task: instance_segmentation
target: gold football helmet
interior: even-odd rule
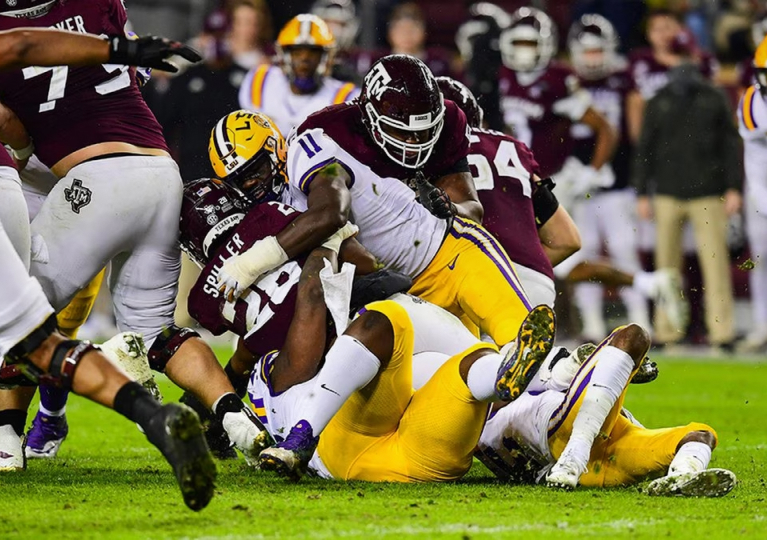
[[[753,64],[755,71],[755,76],[758,87],[763,96],[767,96],[767,37],[765,37],[756,49]]]
[[[209,146],[209,157],[213,170],[219,178],[242,192],[251,204],[255,204],[278,199],[287,182],[286,165],[286,143],[281,133],[273,121],[263,114],[241,110],[229,114],[218,121],[212,131]]]
[[[280,32],[277,39],[276,48],[277,55],[281,59],[282,67],[290,82],[303,91],[310,91],[319,86],[323,78],[330,73],[336,48],[336,41],[327,24],[318,16],[310,14],[300,14],[289,21]],[[319,62],[313,72],[297,72],[291,52],[299,48],[308,48],[317,49],[322,52]]]

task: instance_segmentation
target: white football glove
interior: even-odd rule
[[[227,259],[222,266],[218,276],[218,286],[228,302],[233,302],[243,294],[263,274],[283,264],[289,260],[287,255],[274,236],[269,236],[255,243],[249,250]]]
[[[345,240],[354,236],[359,232],[359,228],[354,224],[348,221],[345,226],[340,229],[325,241],[321,246],[333,251],[337,254],[339,253],[340,247]]]

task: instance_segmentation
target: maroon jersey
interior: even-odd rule
[[[469,159],[471,171],[484,211],[483,225],[497,238],[514,263],[524,266],[554,279],[552,266],[540,243],[531,196],[534,189],[532,174],[538,174],[539,166],[532,153],[522,142],[502,133],[479,129],[472,129]]]
[[[36,154],[44,164],[50,167],[72,152],[94,144],[105,142],[123,142],[145,147],[167,150],[161,128],[143,100],[136,82],[135,70],[122,66],[105,65],[88,67],[33,67],[0,73],[0,101],[14,111],[35,141]],[[57,3],[47,14],[35,19],[0,17],[0,31],[23,27],[45,27],[99,35],[123,35],[127,17],[121,0],[69,0]]]
[[[16,169],[16,165],[8,151],[3,147],[0,151],[0,166],[9,167]]]
[[[578,120],[583,116],[588,104],[577,98],[581,95],[577,77],[570,68],[562,64],[554,62],[532,81],[524,81],[529,74],[518,74],[502,65],[500,72],[500,90],[505,123],[513,129],[515,137],[530,148],[541,164],[541,174],[546,178],[559,171],[568,157],[572,154],[573,141],[569,131],[574,120]]]
[[[645,48],[633,51],[629,56],[629,71],[632,81],[633,88],[637,90],[645,100],[649,100],[662,88],[668,83],[668,73],[671,68],[657,61],[651,49]],[[708,53],[702,52],[699,59],[701,72],[706,78],[711,79],[715,77],[719,67],[716,59]]]
[[[743,89],[745,89],[756,83],[755,72],[752,59],[749,58],[740,62],[736,66],[738,81],[738,86]]]
[[[366,165],[379,176],[404,180],[414,176],[414,171],[391,160],[378,145],[371,139],[367,129],[363,123],[362,112],[356,102],[327,107],[309,116],[296,130],[296,135],[312,129],[321,129],[342,148],[358,161]],[[453,102],[446,100],[444,124],[439,140],[426,164],[422,169],[427,178],[438,178],[456,171],[456,164],[463,161],[468,153],[469,142],[467,137],[468,127],[465,115]]]
[[[613,158],[611,164],[615,173],[616,181],[608,190],[623,189],[627,187],[630,173],[630,165],[631,149],[628,137],[625,110],[626,97],[633,86],[628,71],[620,71],[599,79],[580,79],[580,85],[591,94],[592,107],[604,116],[608,122],[619,134],[619,145]],[[575,144],[573,155],[586,164],[591,163],[596,143],[595,135],[590,127],[580,123],[573,125],[571,131]]]
[[[246,293],[234,303],[227,303],[217,286],[218,273],[224,261],[231,257],[252,247],[258,240],[275,235],[293,221],[301,213],[288,206],[274,201],[252,208],[226,242],[212,256],[189,294],[188,303],[189,314],[216,336],[229,331],[243,338],[246,348],[258,357],[283,347],[295,308],[298,282],[300,277],[303,260],[290,261],[259,279]]]

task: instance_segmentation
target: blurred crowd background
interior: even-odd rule
[[[482,72],[483,58],[468,59],[467,34],[474,32],[467,24],[489,14],[502,26],[504,14],[526,5],[544,10],[558,25],[558,58],[568,62],[567,37],[572,24],[586,13],[599,13],[610,21],[619,35],[618,52],[628,58],[637,49],[659,47],[648,34],[648,14],[662,8],[674,14],[694,39],[694,55],[708,66],[705,76],[728,95],[734,127],[737,101],[752,81],[751,61],[767,21],[765,1],[749,0],[499,0],[493,4],[504,11],[494,12],[494,5],[456,0],[420,0],[412,3],[393,0],[125,0],[135,33],[161,35],[189,42],[205,55],[205,64],[191,68],[171,79],[156,73],[144,90],[146,99],[163,126],[186,180],[211,174],[206,153],[210,130],[217,119],[238,107],[238,89],[248,70],[274,61],[274,40],[281,27],[298,13],[314,13],[325,19],[334,33],[338,47],[333,77],[357,84],[375,59],[392,52],[408,53],[422,58],[436,75],[450,75],[467,83],[480,97],[491,128],[506,129],[498,102],[497,77]],[[766,302],[766,298],[749,298],[748,273],[754,264],[763,263],[751,257],[738,208],[728,208],[729,216],[720,217],[727,232],[728,252],[716,255],[731,261],[724,285],[734,296],[734,335],[719,344],[730,350],[737,337],[762,332],[767,345],[767,329],[759,329],[751,314],[750,302]],[[684,252],[683,271],[692,317],[683,342],[690,344],[709,344],[703,302],[702,274],[691,230],[675,248]],[[608,288],[601,292],[607,324],[625,320],[626,311],[617,292]],[[573,337],[583,333],[578,310],[567,300],[572,296],[565,293],[559,306],[562,324]],[[648,271],[653,265],[654,240],[640,238],[639,247],[642,263]],[[741,186],[743,179],[739,169],[728,185]],[[637,216],[633,217],[635,228],[641,229]],[[631,149],[637,141],[623,141]]]

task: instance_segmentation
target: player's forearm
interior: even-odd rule
[[[605,123],[597,133],[595,148],[591,163],[591,165],[594,169],[598,170],[609,162],[613,155],[617,146],[618,138],[616,131],[609,125]]]
[[[98,64],[108,63],[109,57],[109,43],[98,37],[44,29],[23,29],[0,33],[0,67],[7,69],[19,68],[32,65],[39,66],[56,66],[64,64],[75,65]]]
[[[453,203],[455,207],[457,216],[468,219],[480,224],[482,223],[484,213],[484,209],[479,201],[467,201],[460,203]]]
[[[27,147],[32,141],[26,129],[14,112],[0,103],[0,142],[10,145],[14,149],[19,150]]]
[[[632,143],[636,143],[640,137],[642,126],[642,122],[644,111],[644,100],[638,92],[633,92],[627,96],[626,120],[629,138]]]
[[[553,266],[557,265],[581,249],[581,240],[577,227],[563,206],[559,206],[555,212],[538,231],[541,244],[545,253]]]
[[[339,165],[333,164],[318,172],[311,185],[307,201],[308,209],[277,235],[277,240],[289,258],[295,257],[301,254],[306,253],[319,246],[347,223],[350,210],[351,199],[347,185],[349,180],[348,176]]]
[[[633,285],[633,276],[617,269],[606,263],[599,261],[584,261],[576,266],[568,275],[566,280],[571,283],[575,283],[588,281],[597,283],[608,286],[629,286]]]

